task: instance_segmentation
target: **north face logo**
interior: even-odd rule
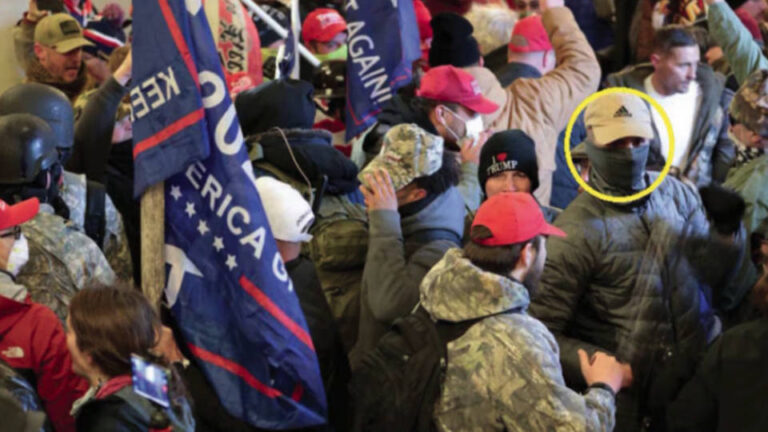
[[[9,359],[22,358],[24,357],[24,352],[22,348],[17,346],[13,346],[8,348],[0,353],[3,356]]]
[[[616,112],[613,117],[615,118],[624,117],[632,117],[632,114],[627,110],[625,106],[622,105]]]

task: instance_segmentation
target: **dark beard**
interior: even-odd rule
[[[532,269],[528,273],[524,279],[523,284],[526,288],[529,294],[530,298],[533,298],[538,289],[541,277],[543,271]]]
[[[49,85],[64,92],[71,102],[74,102],[84,89],[87,83],[87,76],[85,64],[82,63],[76,79],[70,83],[63,83],[60,79],[54,78],[35,58],[28,63],[26,72],[28,81]]]

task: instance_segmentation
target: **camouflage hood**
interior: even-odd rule
[[[514,309],[526,310],[530,302],[528,291],[521,283],[492,273],[483,271],[464,257],[462,249],[450,249],[423,279],[420,288],[420,300],[422,305],[434,319],[457,322],[488,316]]]
[[[758,70],[750,75],[732,99],[730,106],[730,113],[735,122],[744,124],[750,130],[764,137],[768,135],[768,71],[764,70]]]

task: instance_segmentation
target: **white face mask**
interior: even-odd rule
[[[446,124],[443,124],[446,128],[454,137],[458,141],[464,138],[477,139],[484,130],[484,125],[481,116],[478,114],[467,120],[462,116],[446,107],[444,108],[456,117],[462,120],[465,126],[465,134],[462,138]]]
[[[469,120],[465,122],[465,136],[474,140],[480,136],[484,129],[484,126],[481,115],[477,115]]]
[[[19,239],[15,241],[8,258],[7,271],[15,277],[29,260],[29,246],[26,237],[22,234]]]

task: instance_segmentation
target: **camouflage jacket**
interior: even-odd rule
[[[73,224],[53,214],[52,207],[42,203],[40,212],[31,220],[22,225],[22,231],[29,241],[29,261],[21,270],[17,278],[18,283],[27,287],[33,301],[50,307],[63,322],[66,317],[69,300],[76,292],[93,282],[109,285],[115,283],[115,274],[101,251],[96,244]]]
[[[457,322],[486,317],[474,325],[462,336],[448,344],[448,362],[441,395],[435,407],[435,422],[439,431],[613,431],[615,410],[614,399],[610,392],[601,388],[592,388],[583,396],[566,387],[559,361],[559,349],[554,337],[542,323],[528,315],[529,294],[525,287],[516,281],[480,270],[464,257],[461,249],[450,249],[423,279],[420,289],[421,304],[435,320]]]
[[[119,279],[126,281],[131,281],[133,277],[133,270],[130,252],[121,216],[108,194],[105,198],[105,213],[106,217],[104,245],[102,249],[109,264]],[[85,176],[76,174],[68,171],[64,171],[62,184],[60,188],[61,196],[69,208],[69,220],[82,230],[85,222],[87,185]]]

